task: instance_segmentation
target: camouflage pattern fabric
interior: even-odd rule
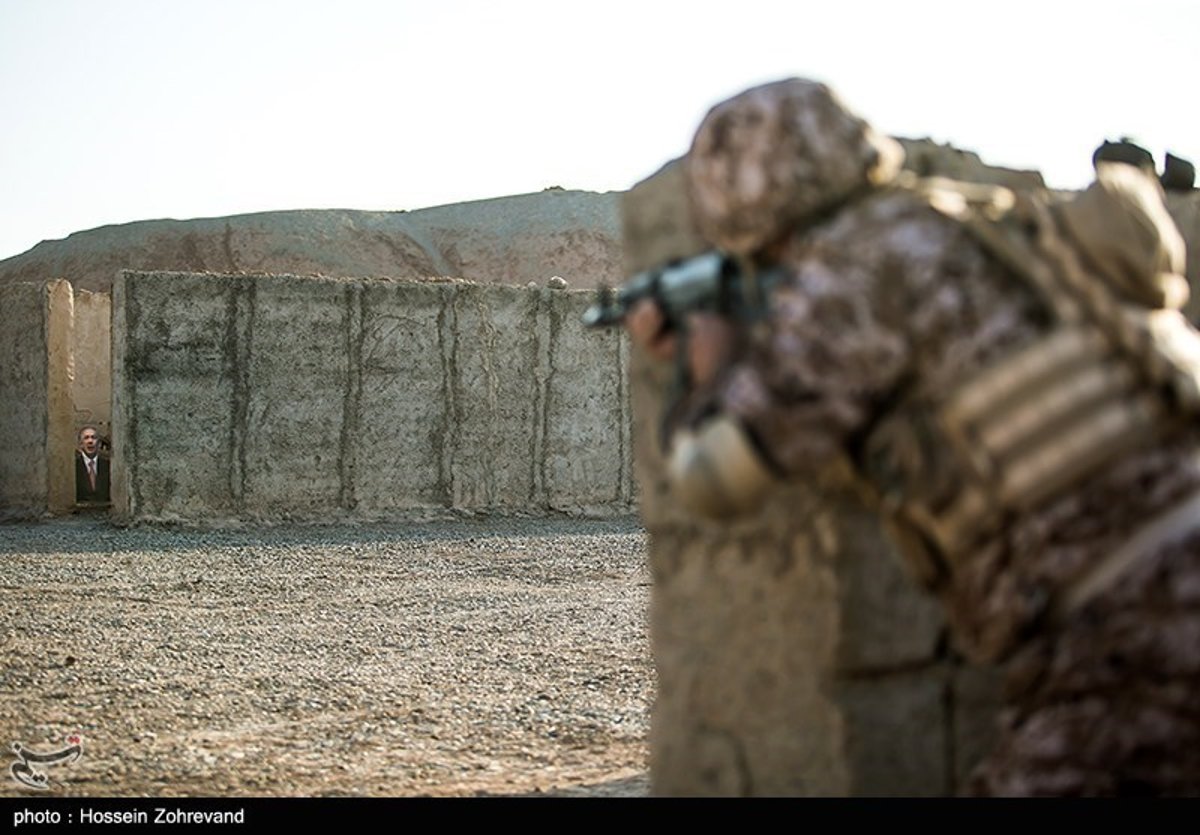
[[[695,220],[712,244],[785,264],[791,278],[772,298],[770,327],[747,334],[740,354],[705,395],[714,407],[740,417],[781,472],[804,478],[834,456],[859,454],[864,437],[888,423],[898,403],[916,398],[935,401],[971,375],[1045,335],[1056,323],[1040,295],[988,254],[961,226],[902,189],[875,189],[874,133],[821,90],[810,82],[795,80],[752,90],[715,108],[698,131],[688,168]],[[1010,671],[1002,738],[970,787],[974,793],[999,795],[1200,794],[1200,709],[1193,698],[1200,683],[1200,534],[1143,556],[1128,574],[1060,622],[1050,623],[1054,603],[1085,569],[1127,540],[1149,519],[1200,489],[1200,444],[1194,431],[1181,429],[1108,463],[1077,486],[1020,515],[954,567],[938,588],[958,647],[977,661],[1005,660]],[[909,462],[937,490],[945,463],[933,448]]]

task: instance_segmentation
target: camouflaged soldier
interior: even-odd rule
[[[1197,794],[1200,786],[1200,457],[1194,415],[1198,407],[1196,336],[1175,310],[1187,295],[1181,277],[1182,243],[1163,213],[1158,181],[1126,164],[1099,164],[1097,183],[1071,203],[1025,198],[999,188],[902,181],[899,147],[850,113],[823,84],[793,79],[750,90],[712,109],[701,125],[682,167],[691,221],[707,245],[730,253],[746,272],[784,269],[785,277],[770,295],[768,319],[749,328],[710,316],[694,316],[689,329],[692,389],[666,429],[675,490],[711,516],[780,478],[809,478],[826,462],[844,455],[875,494],[899,548],[942,600],[959,649],[978,661],[1006,664],[1006,703],[998,745],[973,778],[971,793],[998,795]],[[633,341],[664,361],[674,355],[674,339],[652,302],[641,301],[625,320]]]

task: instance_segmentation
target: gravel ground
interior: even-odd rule
[[[43,767],[53,796],[284,796],[645,795],[649,714],[655,684],[645,625],[650,586],[643,531],[636,520],[480,519],[403,525],[213,530],[110,526],[102,516],[76,516],[47,522],[0,525],[0,742],[5,751],[0,796],[33,796],[10,776],[12,742],[43,753],[61,748],[71,732],[82,734],[83,755],[73,762]]]

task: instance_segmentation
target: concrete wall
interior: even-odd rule
[[[460,281],[413,281],[126,272],[113,285],[114,514],[123,521],[236,519],[265,521],[391,518],[449,511],[554,512],[603,515],[633,510],[624,338],[618,333],[585,331],[579,321],[591,293],[483,285]]]
[[[0,285],[0,310],[4,311],[7,326],[0,329],[0,437],[4,441],[0,454],[0,519],[27,518],[68,510],[74,501],[74,433],[71,421],[70,388],[73,295],[68,281]]]
[[[88,424],[95,426],[103,437],[110,437],[111,413],[111,294],[82,290],[75,293],[74,301],[73,354],[73,377],[71,385],[71,397],[74,413],[74,425],[77,430]]]

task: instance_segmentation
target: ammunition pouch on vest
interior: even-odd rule
[[[1181,291],[1182,249],[1174,247],[1178,232],[1164,211],[1160,219],[1143,188],[1157,183],[1130,169],[1140,180],[1125,180],[1125,171],[1114,171],[1078,198],[1083,207],[985,185],[911,179],[903,183],[942,212],[962,222],[993,256],[1033,287],[1053,313],[1057,324],[1046,335],[983,370],[951,391],[934,395],[912,393],[878,423],[861,449],[860,468],[879,497],[894,538],[921,580],[934,587],[984,540],[1000,532],[1007,518],[1053,501],[1114,458],[1152,442],[1183,417],[1200,413],[1200,337],[1175,308],[1186,299],[1186,283]],[[1118,230],[1111,235],[1082,233],[1083,227],[1111,215]],[[1164,217],[1169,228],[1156,226]]]
[[[1155,440],[1170,419],[1164,398],[1144,386],[1131,362],[1115,352],[1095,329],[1065,325],[977,375],[936,403],[917,397],[897,408],[868,438],[860,465],[882,500],[896,538],[925,583],[933,586],[982,540],[999,532],[1010,514],[1027,512],[1063,493],[1111,458]]]

